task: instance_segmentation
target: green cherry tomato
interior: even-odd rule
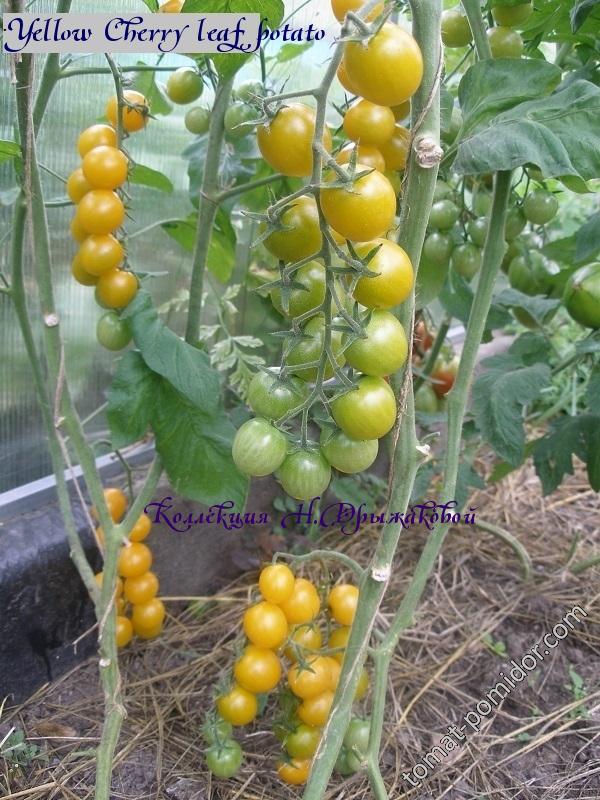
[[[395,424],[397,407],[394,394],[389,384],[383,378],[366,376],[359,379],[356,387],[336,398],[331,403],[332,415],[336,423],[350,438],[362,440],[380,438],[390,431]]]
[[[379,443],[377,439],[363,440],[350,439],[343,431],[339,430],[332,434],[325,429],[321,435],[321,449],[328,462],[339,471],[348,474],[352,474],[364,471],[373,464],[378,453]]]
[[[524,46],[523,40],[520,34],[509,27],[501,26],[489,28],[487,34],[491,51],[494,58],[520,58],[523,52]]]
[[[415,408],[418,412],[431,414],[436,413],[438,409],[437,396],[430,384],[424,383],[419,388],[415,394],[414,402],[415,404]]]
[[[127,321],[121,319],[115,311],[109,311],[98,320],[97,327],[97,338],[99,343],[108,350],[115,351],[119,351],[128,345],[132,339],[132,333],[129,325]]]
[[[492,206],[492,195],[488,192],[480,189],[473,197],[473,212],[478,217],[484,217],[489,216]]]
[[[489,225],[489,219],[486,217],[479,217],[470,220],[467,224],[467,230],[474,245],[478,247],[483,247],[486,239]]]
[[[505,239],[509,242],[516,238],[523,230],[526,224],[526,218],[521,208],[517,206],[512,206],[507,212],[505,228]]]
[[[254,418],[244,423],[237,432],[234,438],[232,449],[232,455],[235,465],[241,472],[254,477],[269,475],[280,467],[287,455],[287,440],[284,434],[272,426],[266,419]]]
[[[185,127],[191,134],[200,135],[204,134],[208,131],[210,122],[210,110],[201,106],[195,106],[186,113],[184,120]]]
[[[505,252],[501,266],[502,271],[506,274],[508,274],[509,268],[511,261],[523,252],[524,246],[522,239],[518,238],[508,243],[507,243]]]
[[[552,262],[548,262],[540,252],[533,250],[526,250],[511,261],[508,273],[509,283],[514,289],[530,296],[545,294],[552,288],[552,275],[556,274],[558,268]]]
[[[381,377],[393,374],[406,362],[408,351],[408,345],[404,329],[399,321],[391,312],[383,310],[373,310],[364,329],[367,337],[355,340],[344,352],[345,357],[348,364],[364,374]]]
[[[325,295],[325,267],[317,261],[311,261],[299,268],[292,276],[293,283],[298,284],[298,288],[291,288],[288,297],[288,310],[284,310],[281,287],[275,288],[271,293],[271,299],[275,308],[282,315],[294,318],[314,309],[323,303]]]
[[[264,241],[265,248],[278,259],[288,262],[296,262],[315,254],[321,249],[322,241],[318,208],[314,197],[305,195],[293,201],[283,212],[280,218],[281,228],[270,233]],[[261,234],[267,226],[263,224],[260,229]],[[298,273],[294,273],[294,279],[298,281]]]
[[[172,102],[178,104],[187,104],[195,101],[201,96],[204,87],[201,75],[193,67],[183,67],[178,69],[170,75],[167,81],[166,88],[167,95]]]
[[[516,5],[497,5],[492,8],[492,15],[497,25],[511,27],[519,25],[527,20],[533,12],[533,5],[530,1]]]
[[[558,201],[554,195],[547,191],[542,189],[537,189],[530,192],[523,201],[523,211],[528,221],[537,225],[543,225],[548,223],[555,217],[559,206]]]
[[[455,248],[452,255],[452,267],[457,273],[467,280],[471,280],[481,267],[482,257],[481,250],[473,244],[467,242]]]
[[[436,266],[442,267],[448,265],[452,252],[454,246],[451,237],[446,234],[436,231],[434,231],[427,236],[424,243],[422,253],[425,260]]]
[[[233,777],[238,771],[242,762],[242,750],[239,744],[233,739],[228,739],[224,743],[212,745],[206,752],[206,761],[208,768],[215,777],[223,779],[227,779]]]
[[[448,274],[449,261],[441,266],[435,264],[423,257],[419,266],[415,286],[416,307],[419,309],[427,305],[439,295],[442,289]]]
[[[582,325],[595,329],[600,328],[600,263],[594,263],[585,266],[575,272],[569,279],[564,289],[563,301],[570,316]]]
[[[280,380],[276,373],[260,371],[254,375],[249,385],[247,401],[249,406],[256,414],[269,420],[278,421],[288,412],[301,405],[308,395],[308,388],[304,382],[294,377],[289,378],[284,381]]]
[[[446,199],[435,202],[432,206],[429,221],[429,227],[442,231],[447,231],[451,229],[457,221],[460,215],[460,209],[451,200]]]
[[[456,139],[463,125],[463,118],[462,113],[459,107],[455,105],[452,109],[451,117],[449,127],[442,132],[441,136],[443,141],[447,144],[452,144]]]
[[[435,186],[434,191],[433,201],[435,202],[451,197],[453,193],[452,189],[444,180],[438,179]]]
[[[254,130],[257,113],[252,107],[241,102],[236,102],[229,106],[226,111],[224,117],[224,127],[227,134],[232,138],[241,138],[249,134]]]
[[[246,103],[255,101],[265,95],[265,88],[261,82],[256,80],[246,80],[233,90],[234,99]]]
[[[355,773],[355,770],[349,765],[348,760],[348,750],[343,746],[339,754],[335,764],[335,769],[340,775],[345,776],[349,776]]]
[[[451,48],[457,48],[466,46],[471,43],[473,38],[471,29],[467,18],[462,12],[459,6],[444,11],[442,15],[441,28],[441,32],[442,40],[445,46]]]
[[[321,732],[318,728],[301,723],[293,732],[286,736],[284,744],[286,751],[290,757],[303,759],[312,757],[317,749],[321,736]]]
[[[233,727],[231,723],[219,717],[213,720],[209,720],[203,725],[202,730],[203,737],[208,745],[212,745],[216,743],[224,743],[232,737]]]
[[[308,320],[303,329],[303,337],[293,344],[287,356],[286,363],[294,374],[304,380],[315,380],[318,371],[317,367],[303,367],[302,365],[318,361],[322,354],[324,346],[325,326],[323,315],[318,315]],[[342,367],[345,363],[345,356],[340,353],[342,346],[342,332],[335,330],[331,330],[331,349],[338,366]],[[328,359],[324,372],[324,376],[327,380],[335,374],[332,365]]]
[[[328,487],[331,476],[331,466],[320,451],[304,450],[299,450],[287,456],[278,472],[277,476],[283,488],[290,496],[300,500],[308,500],[321,495]]]
[[[351,720],[346,731],[343,741],[344,746],[350,750],[356,750],[362,754],[366,754],[368,750],[370,727],[369,720],[356,717]]]

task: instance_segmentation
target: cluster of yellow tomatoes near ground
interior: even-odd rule
[[[231,777],[239,768],[242,758],[240,746],[232,737],[232,728],[250,724],[257,716],[262,705],[261,697],[277,690],[281,714],[272,730],[283,742],[283,752],[277,767],[279,776],[287,783],[298,785],[307,781],[312,758],[320,741],[322,729],[328,718],[339,676],[350,629],[355,615],[359,592],[353,584],[337,584],[327,594],[327,624],[329,631],[326,647],[320,622],[321,600],[316,585],[309,580],[296,576],[288,566],[276,562],[264,568],[260,574],[258,586],[262,599],[248,608],[243,615],[243,628],[246,644],[234,663],[232,679],[216,699],[216,714],[210,714],[204,727],[204,736],[209,745],[206,755],[208,768],[218,777]],[[363,733],[360,751],[353,749],[359,721],[356,717],[350,725],[349,746],[344,749],[337,769],[346,774],[358,770],[367,744]],[[356,695],[357,700],[365,696],[369,683],[367,672],[363,670]],[[282,658],[289,662],[285,688],[281,686],[283,673]]]
[[[109,310],[98,322],[98,337],[101,343],[110,349],[121,349],[130,341],[131,335],[125,322],[121,320],[116,312],[128,305],[138,291],[138,280],[134,273],[123,268],[126,254],[123,244],[117,235],[125,220],[126,210],[122,197],[119,193],[128,178],[130,164],[127,155],[118,147],[117,134],[118,103],[116,95],[108,99],[105,111],[109,124],[93,124],[79,135],[77,146],[82,163],[68,176],[67,193],[76,208],[70,227],[71,234],[79,246],[72,263],[72,274],[77,282],[86,286],[95,286],[95,297],[100,306]],[[125,103],[122,118],[124,132],[130,133],[144,129],[147,122],[149,109],[144,95],[132,90],[124,90]]]
[[[387,21],[365,42],[347,41],[338,71],[339,80],[355,97],[343,115],[342,129],[349,140],[334,156],[340,171],[328,165],[322,186],[287,203],[274,229],[264,229],[264,245],[283,264],[290,289],[272,291],[274,305],[302,330],[284,354],[284,376],[273,369],[256,374],[249,387],[248,403],[257,416],[240,427],[233,444],[233,458],[239,470],[253,477],[275,473],[287,494],[302,500],[323,494],[330,481],[332,467],[344,473],[357,473],[371,466],[378,452],[378,440],[391,430],[396,420],[396,400],[387,378],[405,364],[408,349],[405,331],[391,309],[408,298],[415,278],[408,254],[387,236],[395,227],[398,187],[389,179],[406,165],[411,133],[398,122],[408,115],[410,99],[422,82],[423,60],[416,40],[400,26]],[[257,127],[257,142],[263,158],[275,170],[286,176],[306,178],[312,174],[316,113],[310,106],[294,102],[283,104],[268,122]],[[306,402],[312,382],[331,378],[346,365],[358,372],[353,388],[334,397],[327,406],[334,423],[324,429],[319,442],[290,448],[286,434],[280,429]],[[326,270],[345,265],[339,254],[345,249],[367,262],[370,274],[361,274],[352,282],[333,281],[333,290],[348,309],[355,303],[356,318],[365,331],[363,339],[344,332],[342,319],[334,317],[330,326],[325,320]],[[340,21],[362,4],[354,0],[335,0],[332,10]],[[339,249],[326,265],[322,257],[324,231]],[[321,144],[328,153],[332,150],[332,137],[325,125]],[[371,21],[383,10],[380,6],[372,12]]]
[[[141,514],[129,533],[128,540],[120,549],[117,567],[118,575],[115,598],[117,614],[116,623],[116,643],[119,648],[125,647],[135,635],[142,639],[156,638],[161,633],[165,615],[165,608],[163,603],[157,596],[159,588],[159,579],[151,570],[152,562],[152,553],[145,541],[151,532],[152,522],[146,514]],[[127,509],[127,500],[122,491],[116,488],[108,488],[103,492],[111,518],[116,524],[121,521]],[[105,539],[103,529],[99,526],[95,532],[97,542],[103,549]],[[95,577],[98,585],[102,585],[103,573],[99,572]]]

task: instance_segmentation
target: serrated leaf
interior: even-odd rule
[[[596,212],[588,220],[585,224],[580,227],[575,236],[575,260],[578,264],[582,264],[594,258],[600,251],[600,212]]]
[[[139,184],[154,188],[166,193],[172,193],[174,190],[174,186],[168,177],[161,172],[144,165],[136,163],[129,173],[129,180],[133,183]]]
[[[116,448],[121,448],[136,442],[144,436],[149,429],[152,408],[155,400],[159,378],[147,365],[138,351],[130,351],[121,358],[108,393],[107,419],[110,427],[112,444]]]
[[[152,370],[165,378],[178,391],[193,404],[204,409],[205,414],[216,414],[220,396],[219,379],[214,369],[210,366],[207,354],[187,343],[165,325],[152,304],[152,299],[146,291],[140,290],[121,316],[129,321],[135,342],[145,362]]]
[[[467,325],[474,297],[473,289],[466,281],[455,272],[451,272],[439,295],[439,300],[449,314]],[[504,309],[493,303],[490,309],[486,323],[486,330],[491,330],[503,327],[510,321],[510,317]]]
[[[225,282],[230,278],[235,264],[236,234],[226,213],[223,209],[219,209],[212,229],[207,260],[207,265],[210,270],[220,281]],[[186,219],[175,219],[164,222],[161,226],[165,232],[189,253],[193,253],[197,230],[197,214],[192,214]]]
[[[240,473],[235,466],[231,454],[232,443],[236,430],[221,407],[209,414],[196,405],[189,402],[166,381],[162,381],[152,413],[152,426],[156,439],[156,448],[162,459],[174,490],[188,498],[209,505],[232,499],[238,512],[243,511],[248,488],[248,478]]]
[[[523,408],[538,397],[542,389],[549,384],[551,375],[550,368],[547,364],[537,363],[527,367],[518,356],[507,353],[486,360],[486,370],[476,380],[473,387],[473,411],[479,430],[498,455],[513,465],[522,463],[524,455],[525,438],[523,422]]]
[[[159,115],[164,116],[168,115],[172,112],[173,108],[163,91],[156,81],[156,77],[157,73],[150,71],[138,72],[133,83],[134,88],[145,96],[148,102],[151,114],[155,116]],[[138,61],[137,66],[144,66],[146,62]]]
[[[600,416],[591,414],[575,417],[563,417],[554,422],[549,433],[537,442],[534,452],[534,463],[538,477],[541,482],[544,495],[550,494],[560,485],[565,475],[573,475],[573,454],[586,463],[589,482],[594,491],[600,491]]]
[[[0,140],[0,163],[12,159],[21,159],[21,146],[16,142],[8,140]]]
[[[552,349],[550,344],[546,337],[541,334],[534,332],[526,332],[518,337],[510,346],[508,352],[517,357],[526,365],[534,364],[539,362],[548,363]],[[485,366],[486,360],[481,363]]]
[[[511,288],[507,288],[494,297],[494,302],[501,306],[522,308],[530,314],[539,324],[543,324],[548,318],[551,313],[556,311],[561,304],[561,300],[548,298],[541,296],[530,296]]]
[[[490,119],[528,100],[534,100],[550,93],[559,85],[561,78],[561,70],[548,62],[536,59],[522,59],[500,58],[479,61],[469,68],[461,79],[458,90],[458,97],[463,117],[463,128],[465,135],[481,127]]]
[[[275,29],[280,25],[284,14],[284,5],[282,0],[186,0],[181,12],[203,13],[235,13],[239,14],[252,13],[258,13],[261,19],[268,28]],[[221,77],[228,78],[235,74],[244,64],[252,54],[231,53],[211,54],[210,57]]]
[[[600,364],[596,363],[592,369],[588,382],[586,394],[588,409],[595,414],[600,414]]]
[[[509,474],[520,467],[529,456],[531,456],[535,448],[536,442],[539,440],[535,439],[527,442],[524,449],[524,456],[522,462],[516,465],[510,464],[505,461],[498,462],[494,467],[488,478],[488,483],[494,483],[504,479]]]
[[[535,164],[548,177],[573,176],[583,181],[595,178],[600,172],[600,132],[597,123],[600,112],[600,88],[589,82],[581,80],[573,83],[548,97],[521,103],[508,111],[494,116],[463,139],[459,144],[454,170],[459,174],[485,173],[511,169],[528,164]]]

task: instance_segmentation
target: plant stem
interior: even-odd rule
[[[514,536],[509,532],[502,528],[486,521],[478,519],[475,524],[480,528],[492,534],[500,539],[511,547],[519,559],[521,563],[524,580],[530,580],[533,567],[532,559],[524,545]]]
[[[324,796],[351,714],[353,700],[366,656],[376,615],[389,581],[394,554],[400,537],[400,524],[387,524],[383,530],[371,562],[360,584],[359,600],[331,713],[325,727],[304,794],[304,800],[319,800]],[[439,85],[441,0],[421,0],[413,4],[414,34],[423,52],[428,53],[423,81],[412,101],[413,129],[419,138],[426,137],[439,142]],[[413,146],[407,168],[407,183],[403,198],[400,221],[401,243],[416,267],[419,261],[434,191],[437,169],[420,167]],[[411,372],[406,368],[401,388],[401,423],[393,457],[388,508],[401,512],[407,507],[420,461],[415,427]],[[383,709],[379,721],[372,718],[369,763],[369,778],[378,800],[383,800],[387,794],[377,765]],[[409,351],[414,313],[414,294],[401,308],[399,316],[409,335]],[[377,702],[379,708],[383,703],[384,691]],[[370,7],[364,7],[362,13],[367,14]]]
[[[226,200],[253,190],[253,189],[268,185],[276,181],[285,180],[285,176],[278,174],[274,174],[268,176],[235,186],[220,192],[215,199],[216,202],[220,204]]]
[[[451,318],[445,317],[438,329],[434,342],[428,354],[427,359],[422,371],[422,374],[417,377],[414,382],[414,391],[416,392],[424,382],[426,378],[430,375],[446,338],[450,325]]]
[[[483,20],[481,10],[481,6],[479,0],[461,0],[464,10],[469,22],[473,36],[474,42],[478,57],[481,61],[492,57],[490,46]]]
[[[65,69],[61,70],[58,76],[59,80],[78,76],[99,75],[103,74],[110,75],[111,69],[104,67],[89,67],[85,68]],[[134,73],[153,72],[157,73],[164,72],[174,72],[179,66],[164,66],[142,65],[121,66],[121,72],[126,73]]]
[[[576,575],[594,566],[600,564],[600,555],[597,555],[584,560],[583,560],[572,565],[570,568],[571,573]]]
[[[204,277],[212,230],[218,209],[217,193],[219,186],[219,175],[221,150],[224,134],[224,116],[228,105],[234,78],[233,76],[218,82],[211,114],[207,148],[199,200],[198,222],[192,262],[192,274],[190,288],[189,308],[185,336],[186,343],[195,344],[199,338],[203,298]]]

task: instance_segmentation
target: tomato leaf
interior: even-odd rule
[[[142,0],[149,9],[153,13],[158,11],[159,5],[158,0]]]
[[[581,264],[585,263],[594,258],[600,251],[600,212],[596,212],[588,220],[577,232],[575,236],[576,247],[575,250],[575,259],[576,263]]]
[[[156,81],[157,73],[150,71],[145,71],[137,73],[133,84],[134,88],[145,96],[148,102],[151,114],[155,116],[160,115],[164,116],[168,115],[172,112],[173,108],[163,91]],[[144,62],[138,61],[136,66],[145,66]]]
[[[591,412],[595,414],[600,414],[600,362],[594,365],[589,378],[587,387],[586,396],[588,407]]]
[[[305,52],[312,47],[313,42],[306,42],[301,44],[293,43],[283,45],[272,59],[278,64],[288,62],[301,56]]]
[[[152,409],[155,400],[159,378],[145,363],[140,353],[136,351],[129,351],[120,360],[108,394],[107,418],[111,432],[112,445],[116,448],[121,448],[136,442],[144,436],[149,428]]]
[[[236,244],[236,236],[235,231],[225,211],[221,208],[218,212],[212,231],[207,260],[208,269],[222,282],[226,282],[230,279],[235,262]],[[196,215],[191,215],[186,220],[170,220],[162,224],[162,229],[188,252],[193,252],[196,235]]]
[[[522,59],[500,58],[479,61],[467,70],[460,82],[458,90],[458,97],[463,117],[463,128],[464,134],[480,128],[489,120],[501,113],[509,110],[525,101],[536,100],[542,96],[550,94],[559,84],[561,79],[561,69],[545,61],[536,59]]]
[[[570,12],[571,30],[574,33],[580,28],[596,6],[599,4],[600,0],[579,0],[573,7]]]
[[[600,113],[600,88],[587,81],[579,80],[547,97],[522,103],[488,120],[460,142],[453,169],[459,174],[484,173],[511,169],[527,164],[535,164],[548,177],[574,176],[580,181],[590,180],[600,174],[600,132],[597,123]]]
[[[129,321],[135,342],[145,362],[152,370],[165,378],[190,402],[200,407],[209,415],[216,413],[220,397],[220,388],[218,374],[210,365],[208,355],[187,343],[165,325],[155,309],[150,296],[147,292],[140,290],[121,315]]]
[[[284,5],[282,0],[186,0],[181,12],[202,13],[235,13],[242,14],[257,13],[268,28],[275,29],[280,25],[284,14]],[[235,74],[254,53],[246,54],[233,52],[218,54],[209,55],[217,71],[222,78],[228,78]],[[204,58],[206,54],[199,54]]]
[[[439,295],[439,299],[446,310],[452,317],[459,319],[466,326],[470,314],[474,296],[473,290],[469,284],[455,272],[451,271],[448,279]],[[502,327],[512,320],[508,313],[496,303],[492,303],[486,323],[486,331]]]
[[[155,188],[166,193],[172,193],[174,189],[173,185],[169,178],[162,173],[147,166],[136,163],[129,173],[129,180],[133,183],[139,184]]]
[[[151,423],[156,439],[156,447],[163,460],[167,473],[175,491],[191,499],[209,505],[229,500],[234,502],[236,511],[243,512],[248,488],[248,479],[238,471],[233,462],[231,450],[235,429],[222,407],[209,414],[204,407],[189,402],[166,381],[162,381],[152,413]]]
[[[457,510],[462,509],[465,505],[471,494],[473,489],[485,489],[485,482],[479,474],[468,461],[461,461],[458,471],[455,491],[454,495],[457,503]]]
[[[0,140],[0,163],[13,159],[21,160],[21,146],[16,142],[8,140]]]
[[[589,482],[594,491],[600,491],[600,415],[590,414],[575,417],[565,416],[554,422],[549,433],[537,441],[534,453],[534,463],[537,475],[541,482],[544,495],[550,494],[559,486],[566,474],[573,475],[573,454],[586,463]]]
[[[544,323],[552,312],[554,312],[561,304],[560,299],[554,299],[541,296],[530,296],[511,288],[506,288],[494,297],[494,301],[499,305],[509,308],[515,307],[524,309],[540,324]]]
[[[510,352],[485,359],[482,363],[486,370],[476,379],[473,388],[473,410],[477,425],[483,436],[499,456],[514,465],[520,464],[524,458],[525,436],[523,422],[523,409],[540,395],[541,390],[550,383],[551,374],[550,367],[545,363],[538,363],[527,365],[519,355]]]

